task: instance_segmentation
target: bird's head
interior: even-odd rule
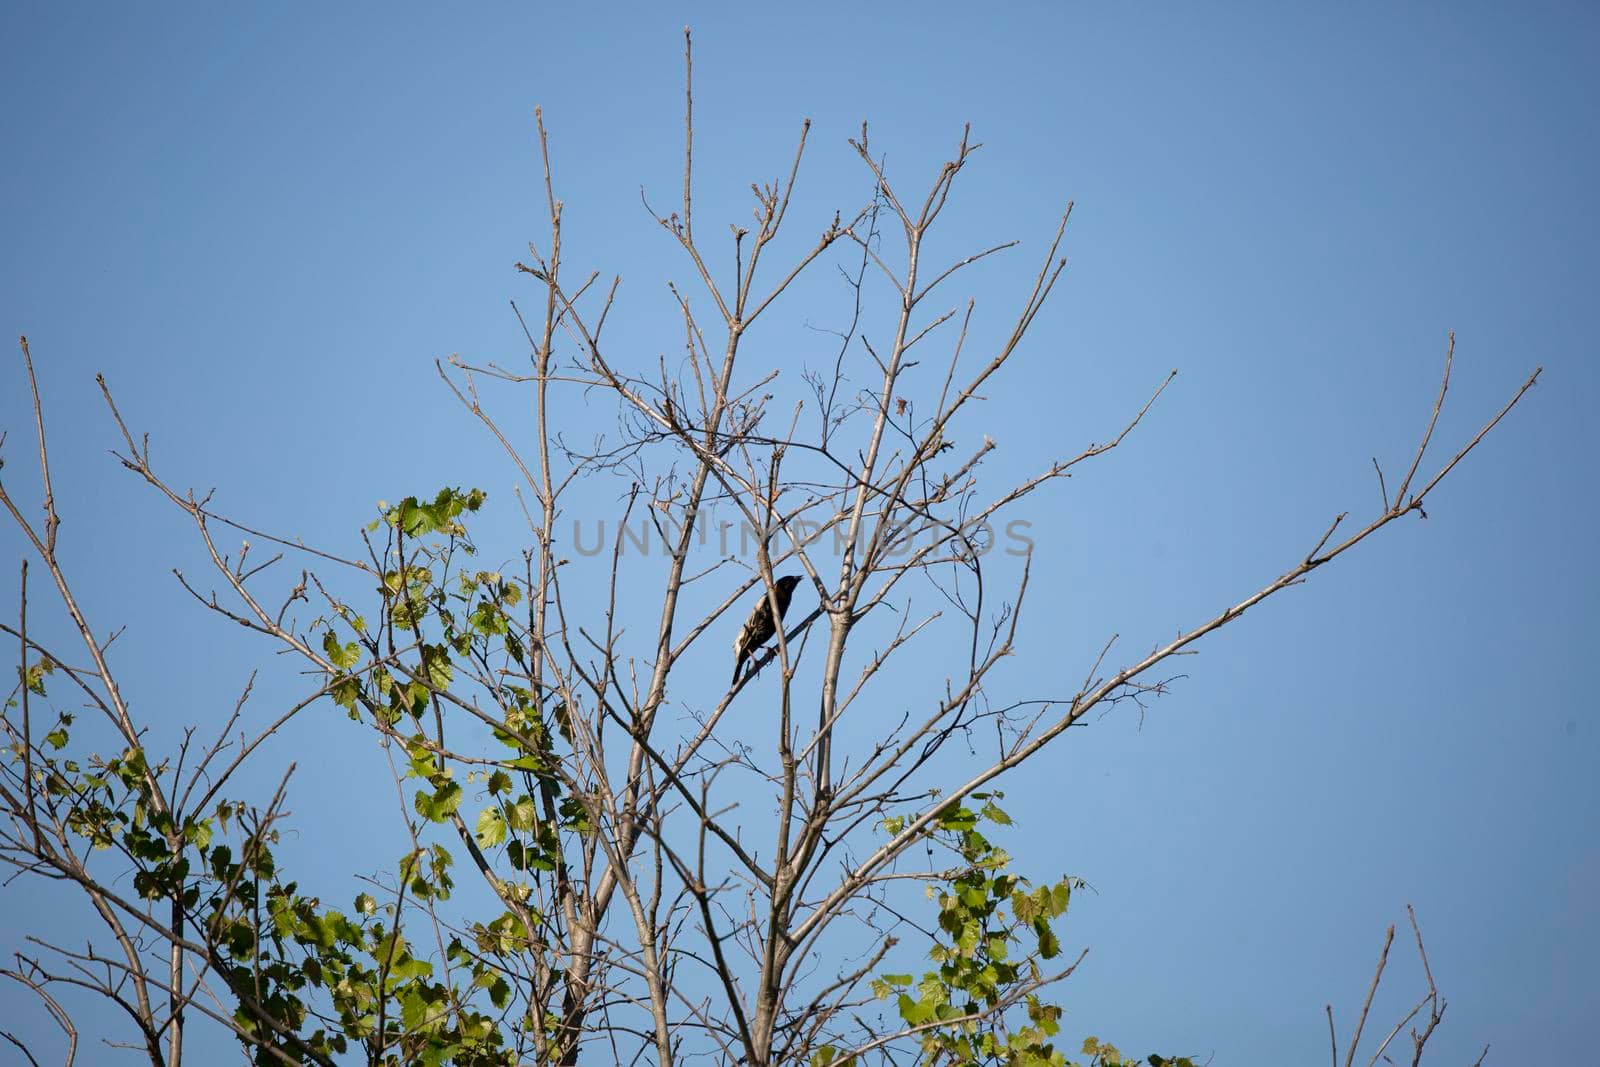
[[[787,596],[791,594],[796,586],[802,581],[802,576],[798,575],[785,575],[777,579],[776,584],[778,590],[781,595]]]

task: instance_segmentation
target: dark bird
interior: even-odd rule
[[[776,631],[767,590],[763,587],[758,601],[733,642],[736,658],[733,676],[733,684],[738,681],[741,670],[748,659],[765,643],[773,638]],[[789,607],[795,586],[802,580],[800,575],[787,575],[777,579],[775,583],[776,600],[778,609],[778,621],[781,622]]]

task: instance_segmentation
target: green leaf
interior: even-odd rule
[[[334,632],[330,630],[324,634],[323,647],[331,663],[340,670],[349,670],[360,661],[360,645],[355,642],[341,644]]]
[[[981,816],[998,825],[1013,825],[1011,817],[991,801],[986,801],[980,811]]]
[[[329,689],[329,694],[337,705],[344,707],[353,711],[360,693],[359,679],[352,675],[339,678]]]
[[[537,811],[534,801],[529,797],[525,795],[510,808],[509,815],[510,824],[515,830],[524,831],[533,829],[537,821]]]
[[[485,599],[479,603],[469,618],[469,623],[475,631],[485,635],[505,634],[509,628],[507,617],[499,606]]]
[[[47,694],[44,684],[44,678],[55,671],[57,665],[47,657],[25,668],[18,668],[19,674],[27,689],[31,692],[42,696]]]
[[[1060,951],[1060,943],[1055,933],[1043,918],[1035,921],[1034,926],[1038,939],[1039,953],[1042,958],[1048,960],[1058,955]]]
[[[461,785],[456,782],[449,782],[439,788],[434,795],[433,801],[436,821],[442,821],[458,809],[462,800],[463,792]]]
[[[898,1000],[898,1010],[902,1018],[907,1024],[915,1026],[927,1021],[931,1017],[933,1010],[932,1006],[919,1001],[912,1000],[907,994],[901,994]]]
[[[939,823],[942,829],[954,831],[963,831],[970,830],[976,825],[977,817],[973,812],[966,808],[958,805],[951,805],[939,814]]]
[[[209,848],[213,835],[210,820],[202,820],[197,822],[191,822],[185,829],[185,837],[201,851]]]
[[[439,525],[438,516],[431,506],[422,504],[414,497],[406,497],[392,513],[392,521],[396,523],[405,535],[411,537],[418,537],[437,529]]]
[[[453,675],[453,668],[444,645],[424,645],[422,648],[423,672],[428,684],[438,691],[449,687]]]
[[[507,837],[507,825],[498,807],[490,807],[483,810],[476,823],[476,839],[481,847],[488,848],[500,844]]]

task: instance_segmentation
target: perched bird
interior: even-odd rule
[[[763,587],[760,593],[760,598],[733,642],[736,658],[733,676],[733,684],[738,681],[741,670],[748,659],[765,643],[774,637],[777,628],[773,619],[767,590]],[[781,622],[788,609],[795,587],[802,580],[800,575],[787,575],[777,579],[775,583],[776,599],[778,610],[778,622]]]

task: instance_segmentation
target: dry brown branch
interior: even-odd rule
[[[1422,1031],[1410,1030],[1413,1046],[1412,1067],[1420,1064],[1428,1041],[1442,1019],[1446,1004],[1440,997],[1433,978],[1414,908],[1408,904],[1407,911],[1427,988],[1419,1000],[1388,1032],[1372,1051],[1368,1059],[1368,1067],[1375,1067],[1379,1061],[1393,1062],[1386,1054],[1391,1043],[1424,1008],[1428,1008],[1428,1021]],[[1376,966],[1346,1051],[1345,1066],[1351,1067],[1360,1049],[1361,1038],[1377,991],[1382,981],[1388,961],[1388,955],[1394,936],[1394,927],[1391,923],[1387,930]],[[1338,1067],[1339,1048],[1334,1028],[1332,1005],[1328,1004],[1325,1009],[1329,1030],[1330,1045],[1334,1067]],[[1481,1063],[1488,1050],[1487,1046],[1477,1062]]]

